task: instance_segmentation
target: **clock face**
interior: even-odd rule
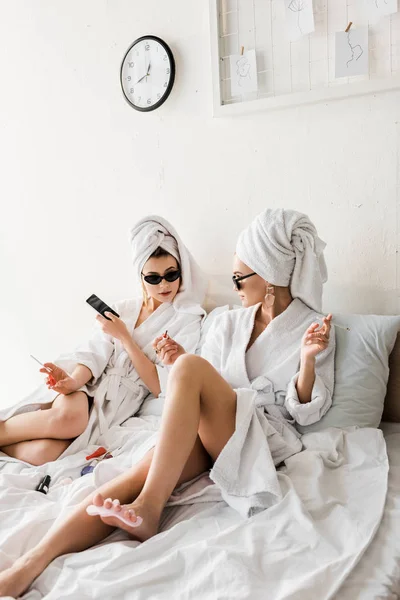
[[[171,51],[165,42],[154,36],[145,36],[136,40],[127,52],[122,63],[120,72],[122,90],[127,101],[136,109],[140,111],[150,111],[156,109],[166,100],[170,93],[173,85],[175,74],[175,65],[173,56]]]

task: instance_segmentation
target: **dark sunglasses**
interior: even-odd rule
[[[237,291],[239,291],[241,288],[241,281],[250,277],[257,274],[254,272],[252,273],[238,277],[234,276],[232,278],[234,285]]]
[[[151,285],[156,285],[160,284],[163,279],[168,282],[172,283],[181,277],[181,270],[174,270],[168,272],[162,276],[158,274],[154,274],[144,275],[142,272],[142,275],[145,282]]]

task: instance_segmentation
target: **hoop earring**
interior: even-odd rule
[[[267,308],[269,308],[273,306],[275,301],[274,287],[272,286],[267,286],[266,289],[266,294],[264,298],[264,301]]]

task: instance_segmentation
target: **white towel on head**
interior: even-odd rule
[[[144,265],[151,255],[158,247],[162,247],[173,256],[179,263],[182,275],[182,281],[180,289],[173,302],[176,309],[181,312],[196,314],[205,314],[201,306],[205,296],[207,286],[207,282],[202,272],[189,251],[183,243],[175,230],[170,223],[161,217],[155,215],[151,215],[138,221],[131,230],[130,235],[133,263],[138,286],[141,291],[141,274]]]
[[[290,291],[293,298],[299,298],[312,309],[321,312],[322,308],[322,288],[327,279],[327,271],[323,253],[326,244],[319,238],[315,227],[307,215],[293,210],[277,209],[267,209],[256,217],[253,221],[239,236],[236,248],[238,258],[269,283],[278,286],[290,286]]]

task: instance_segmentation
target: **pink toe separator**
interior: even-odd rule
[[[123,516],[116,512],[112,509],[105,508],[104,506],[100,507],[93,505],[89,505],[86,509],[87,514],[91,516],[111,517],[115,517],[117,518],[127,525],[133,527],[137,527],[142,524],[143,520],[140,516],[137,516],[137,521],[133,522],[124,518]]]

